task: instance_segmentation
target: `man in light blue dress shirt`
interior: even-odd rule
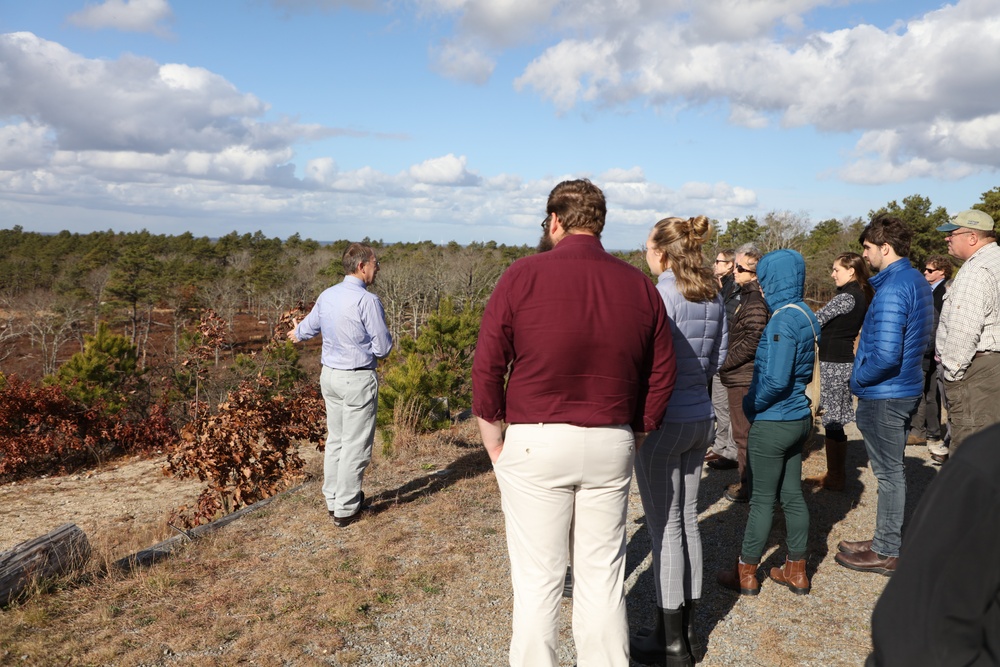
[[[323,490],[329,513],[337,527],[346,527],[360,517],[364,501],[362,486],[364,472],[370,462],[375,432],[378,388],[375,360],[388,356],[394,343],[386,325],[384,310],[378,296],[366,290],[374,281],[379,269],[379,263],[371,246],[352,242],[343,254],[344,280],[322,292],[309,314],[287,334],[294,343],[309,339],[320,333],[323,340],[321,358],[322,367],[320,386],[326,405],[328,432],[325,449]]]

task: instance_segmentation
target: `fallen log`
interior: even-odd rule
[[[9,551],[0,553],[0,605],[4,606],[18,599],[27,588],[37,582],[64,574],[84,565],[90,557],[90,545],[84,532],[73,523],[67,523],[44,535],[21,543]]]
[[[130,571],[143,567],[148,567],[168,557],[182,544],[213,532],[246,515],[262,508],[277,498],[295,492],[305,484],[301,484],[273,496],[269,497],[209,523],[192,528],[145,549],[120,559],[111,566],[118,571]]]

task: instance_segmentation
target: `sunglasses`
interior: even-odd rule
[[[757,272],[752,269],[746,268],[738,264],[736,264],[735,268],[736,272],[741,273],[747,273],[754,274]]]
[[[940,270],[932,267],[925,267],[923,270],[924,273],[930,273]]]

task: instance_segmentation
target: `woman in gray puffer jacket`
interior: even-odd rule
[[[647,664],[689,665],[701,655],[701,644],[691,624],[694,606],[702,595],[702,556],[697,510],[698,491],[704,457],[712,438],[714,413],[708,389],[709,381],[726,357],[727,331],[724,306],[711,270],[705,266],[702,247],[712,229],[706,217],[701,216],[692,219],[666,218],[655,225],[646,243],[646,257],[650,270],[658,279],[657,288],[666,306],[676,358],[677,380],[660,429],[649,434],[635,458],[636,475],[652,544],[653,570],[657,599],[654,629],[630,638],[631,659]]]

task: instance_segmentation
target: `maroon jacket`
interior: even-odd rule
[[[553,250],[516,261],[501,277],[485,309],[473,364],[473,413],[486,420],[513,423],[564,423],[587,427],[631,424],[634,431],[650,432],[660,426],[675,382],[675,364],[672,337],[663,301],[650,280],[634,267],[606,253],[597,237],[578,234],[564,237]]]

